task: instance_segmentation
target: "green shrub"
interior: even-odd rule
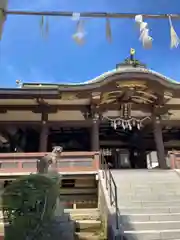
[[[26,176],[14,181],[14,182],[5,188],[2,198],[3,211],[4,217],[8,225],[5,229],[5,240],[14,240],[14,238],[21,240],[33,240],[43,239],[43,237],[47,232],[47,228],[48,224],[52,219],[54,215],[54,209],[55,211],[57,197],[59,196],[59,185],[58,176],[51,177],[39,174],[31,174],[33,175]]]

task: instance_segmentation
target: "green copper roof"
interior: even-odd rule
[[[176,81],[173,79],[165,76],[155,71],[142,67],[123,66],[121,66],[117,68],[110,71],[106,72],[99,76],[95,78],[84,82],[74,83],[49,84],[39,83],[24,83],[23,82],[22,87],[28,87],[32,88],[36,87],[51,88],[57,88],[61,86],[63,87],[73,86],[77,86],[90,85],[101,82],[109,77],[113,76],[114,74],[118,74],[129,73],[134,74],[143,73],[152,75],[159,78],[159,79],[170,83],[179,85],[180,83],[180,82]]]

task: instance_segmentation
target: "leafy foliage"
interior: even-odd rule
[[[3,207],[3,213],[7,223],[8,223],[7,229],[5,229],[5,240],[11,240],[15,238],[19,240],[30,240],[37,239],[35,240],[43,239],[47,229],[46,227],[52,219],[54,215],[54,211],[56,206],[56,200],[59,195],[59,182],[57,176],[51,177],[39,174],[32,175],[26,176],[16,180],[10,185],[6,187],[2,197]]]

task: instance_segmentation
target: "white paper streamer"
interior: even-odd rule
[[[72,36],[75,42],[80,45],[84,44],[84,39],[85,41],[84,37],[85,39],[86,32],[84,31],[83,22],[82,20],[79,20],[77,24],[77,29],[75,34],[72,35],[74,36]]]
[[[135,16],[135,21],[138,25],[140,30],[140,37],[139,39],[142,43],[144,48],[147,49],[151,48],[152,47],[152,43],[153,39],[150,35],[149,37],[149,33],[148,24],[145,22],[143,22],[143,17],[142,15],[139,15]]]
[[[145,22],[141,22],[140,25],[140,32],[141,32],[146,28],[148,28],[148,24]]]
[[[72,14],[72,20],[75,21],[79,21],[80,19],[80,13],[76,13],[76,12]]]
[[[143,22],[143,16],[141,15],[136,15],[135,17],[135,21],[138,25],[139,24]]]
[[[170,36],[171,40],[170,47],[173,48],[177,48],[179,46],[180,42],[180,40],[174,28],[172,22],[171,17],[169,14],[169,18],[170,30]]]

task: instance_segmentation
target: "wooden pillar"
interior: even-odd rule
[[[2,17],[0,20],[0,40],[2,37],[3,30],[3,26],[4,24],[6,19],[6,15],[4,13]],[[3,9],[5,11],[7,9],[8,1],[9,0],[0,0],[0,9]]]
[[[168,168],[167,167],[165,156],[165,151],[164,147],[162,131],[160,117],[155,115],[154,113],[152,116],[152,118],[153,130],[155,143],[156,145],[157,156],[159,164],[159,168],[164,169]]]
[[[47,122],[48,114],[46,113],[42,113],[42,120],[40,133],[39,144],[39,152],[47,152],[48,136],[48,129]]]
[[[98,151],[100,150],[99,139],[99,120],[97,119],[93,119],[92,123],[91,132],[91,151]]]

